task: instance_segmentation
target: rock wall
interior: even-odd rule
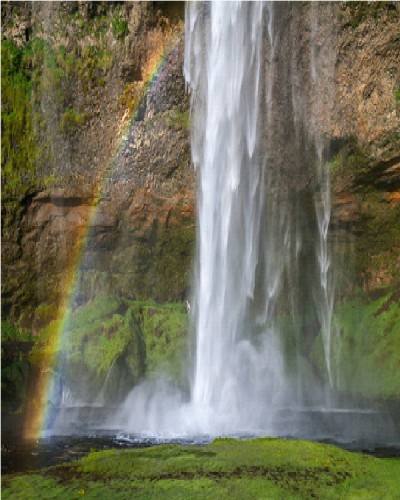
[[[58,306],[65,302],[76,274],[79,285],[76,301],[82,303],[104,291],[118,292],[129,298],[154,299],[165,301],[183,299],[188,286],[194,237],[194,215],[193,174],[190,164],[188,137],[188,102],[181,69],[182,49],[183,5],[152,2],[70,2],[30,3],[6,2],[3,7],[3,42],[12,41],[27,62],[36,139],[41,145],[41,153],[36,161],[34,176],[37,182],[21,196],[12,192],[3,205],[3,244],[2,275],[3,309],[5,316],[36,332],[54,317]],[[22,185],[27,172],[22,172],[18,182]]]
[[[398,63],[400,56],[399,18],[400,14],[399,5],[395,2],[385,2],[374,4],[356,2],[341,4],[338,12],[339,26],[335,72],[336,99],[335,104],[337,117],[331,134],[338,139],[339,150],[331,164],[334,190],[333,207],[333,220],[335,227],[346,230],[346,240],[352,245],[351,280],[369,292],[387,287],[395,289],[400,285],[400,179],[400,69]]]
[[[183,55],[183,4],[178,2],[37,2],[3,2],[2,37],[22,50],[22,65],[29,78],[35,138],[41,149],[35,163],[35,184],[26,183],[26,171],[16,181],[31,187],[20,195],[11,194],[2,206],[2,287],[4,316],[36,332],[50,321],[71,288],[72,274],[77,276],[76,304],[83,303],[103,291],[114,292],[135,300],[154,299],[158,301],[181,300],[189,295],[195,234],[194,173],[190,164],[188,99],[181,70]],[[310,119],[331,145],[329,156],[333,182],[332,235],[352,258],[349,289],[356,284],[370,290],[398,284],[399,276],[399,136],[400,42],[398,32],[399,10],[396,2],[374,4],[358,2],[322,6],[303,5],[304,17],[312,8],[312,23],[293,46],[296,64],[310,64],[310,55],[305,52],[305,39],[314,35],[316,52],[325,50],[318,26],[331,24],[331,48],[325,66],[332,69],[332,80],[321,79],[317,86],[294,80],[294,87],[306,85],[305,95],[312,100],[313,91],[331,97]],[[159,61],[165,61],[153,86],[147,85]],[[295,30],[288,7],[288,29]],[[3,186],[10,184],[4,176]]]
[[[5,124],[22,101],[21,117],[10,137],[3,134],[2,171],[2,317],[40,336],[59,315],[60,308],[70,299],[77,308],[103,294],[136,302],[131,313],[138,316],[147,353],[138,360],[139,373],[129,372],[124,361],[137,352],[117,353],[108,361],[120,360],[124,377],[134,384],[147,368],[156,373],[161,352],[170,352],[169,365],[173,366],[186,341],[185,312],[179,312],[179,321],[171,322],[170,312],[162,310],[164,324],[160,331],[156,305],[142,307],[139,301],[174,302],[190,297],[195,235],[195,173],[191,165],[189,139],[189,101],[182,73],[183,51],[183,2],[2,2],[2,118]],[[289,111],[278,104],[274,111],[277,121],[282,113],[313,110],[300,126],[304,131],[311,127],[328,146],[324,154],[332,175],[332,240],[346,260],[343,279],[344,297],[351,295],[358,285],[375,296],[400,286],[400,68],[399,6],[394,2],[355,2],[328,4],[283,4],[279,6],[286,21],[282,47],[292,58],[292,75],[294,94],[303,96]],[[323,62],[320,79],[313,82],[294,78],[315,58]],[[307,172],[296,170],[288,173],[307,195]],[[278,130],[278,140],[292,148],[292,131]],[[311,18],[308,28],[300,32],[293,18],[293,8],[299,9],[303,26]],[[351,350],[352,322],[343,317],[343,330]],[[305,156],[312,155],[306,131],[302,137]],[[88,379],[93,378],[92,359],[79,359],[88,369]],[[322,25],[330,26],[329,45],[322,35]],[[284,170],[288,168],[279,155],[271,161]],[[306,50],[309,39],[314,36],[315,55]],[[368,365],[359,367],[360,381],[369,369]],[[113,328],[103,332],[104,337],[115,335]],[[315,217],[315,208],[310,200],[309,212]],[[102,383],[108,364],[96,382]],[[314,96],[324,97],[316,107]],[[388,396],[399,394],[397,386]],[[303,269],[304,276],[316,270]],[[390,301],[399,303],[396,293]]]

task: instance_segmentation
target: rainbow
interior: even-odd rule
[[[24,434],[25,439],[36,439],[44,437],[48,434],[55,417],[56,408],[50,402],[57,388],[57,374],[53,371],[53,367],[57,366],[58,357],[63,343],[67,340],[67,326],[71,311],[73,302],[79,287],[79,271],[87,247],[88,237],[99,210],[100,203],[89,207],[87,222],[79,229],[75,245],[70,255],[67,277],[61,285],[63,301],[58,311],[57,319],[52,324],[51,344],[48,350],[44,355],[34,390],[34,396],[28,404],[27,414],[25,419]],[[131,112],[130,116],[122,126],[122,132],[109,162],[102,175],[102,181],[97,191],[98,199],[105,190],[116,160],[120,155],[128,139],[133,135],[144,98],[156,85],[166,65],[167,59],[177,46],[177,35],[175,34],[169,43],[161,44],[148,60],[143,72],[142,98]]]

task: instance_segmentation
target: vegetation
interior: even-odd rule
[[[46,367],[51,366],[56,355],[61,355],[65,366],[65,376],[77,387],[81,386],[93,393],[94,398],[98,395],[107,379],[108,389],[104,399],[122,397],[145,375],[152,378],[161,373],[181,383],[183,355],[187,345],[188,320],[184,304],[157,304],[153,302],[140,302],[123,299],[111,294],[104,294],[72,312],[66,311],[63,319],[54,319],[40,331],[29,357],[31,365]],[[42,316],[52,318],[53,310],[43,306]]]
[[[398,293],[388,293],[373,300],[364,292],[359,290],[352,299],[338,306],[334,316],[334,325],[337,338],[340,342],[340,346],[336,346],[336,359],[333,367],[338,376],[336,380],[340,391],[356,394],[367,397],[384,397],[400,399],[400,303]],[[321,338],[318,338],[314,351],[314,358],[317,364],[322,368],[323,358]]]
[[[157,304],[151,301],[142,302],[125,300],[111,294],[104,294],[89,302],[72,313],[66,311],[63,317],[56,317],[56,307],[43,304],[36,309],[36,324],[43,326],[36,337],[9,322],[2,321],[2,395],[4,407],[14,411],[20,409],[26,402],[26,392],[28,387],[29,377],[33,370],[46,370],[53,365],[57,356],[65,364],[64,373],[66,377],[76,388],[92,392],[94,399],[100,395],[108,402],[120,401],[145,374],[149,378],[154,378],[160,373],[183,385],[184,363],[188,334],[188,319],[185,304]],[[27,342],[26,349],[11,347],[8,355],[7,342]]]
[[[180,381],[183,375],[183,360],[188,357],[184,355],[187,348],[188,334],[188,318],[184,304],[168,304],[160,305],[147,302],[132,302],[134,311],[142,330],[146,346],[146,376],[150,378],[156,377],[160,372],[176,381]]]
[[[361,1],[356,1],[352,2],[343,2],[341,6],[342,10],[348,10],[350,14],[348,24],[350,26],[354,29],[358,28],[361,24],[369,19],[377,19],[381,16],[386,15],[393,20],[397,19],[399,14],[396,2],[390,1],[383,2],[367,1],[369,2]]]
[[[360,147],[357,141],[354,137],[350,137],[347,141],[345,145],[332,160],[327,167],[330,169],[333,180],[337,182],[339,178],[345,180],[345,182],[353,181],[356,178],[368,172],[373,164],[373,160],[368,149]]]
[[[121,104],[125,106],[128,109],[130,114],[137,110],[145,95],[147,88],[142,81],[136,81],[131,83],[127,84],[119,99]]]
[[[165,445],[144,449],[114,450],[95,452],[76,462],[46,469],[33,474],[3,476],[3,497],[25,499],[44,498],[77,499],[82,497],[110,499],[141,498],[253,498],[290,499],[323,498],[337,499],[348,498],[397,498],[400,461],[395,459],[378,459],[360,454],[347,452],[333,446],[307,442],[272,439],[260,439],[245,441],[238,441],[231,439],[219,439],[206,446],[189,446]]]
[[[2,119],[1,123],[2,139],[1,159],[2,163],[2,190],[3,202],[17,204],[28,193],[46,186],[54,180],[52,172],[42,173],[44,165],[50,161],[50,150],[48,142],[57,128],[66,136],[73,134],[85,123],[86,115],[74,109],[73,104],[76,86],[86,91],[104,76],[111,66],[111,56],[103,49],[93,46],[87,46],[79,54],[79,47],[75,46],[73,50],[67,51],[64,45],[54,46],[41,38],[35,38],[19,48],[12,40],[2,40],[2,75]],[[41,118],[44,106],[45,117]]]
[[[7,321],[1,321],[1,340],[2,344],[1,355],[1,387],[2,411],[15,412],[21,411],[23,406],[26,402],[29,378],[31,366],[29,359],[29,353],[34,339],[29,332],[20,330],[17,326]]]
[[[11,40],[2,40],[2,59],[1,63],[2,77],[1,87],[2,93],[2,116],[1,121],[2,143],[1,153],[2,169],[2,190],[3,202],[18,205],[25,195],[40,188],[46,187],[54,181],[53,173],[48,167],[51,163],[50,146],[58,129],[66,137],[73,134],[85,123],[86,115],[74,107],[76,92],[84,93],[97,85],[104,86],[105,82],[104,77],[112,65],[112,55],[101,47],[93,45],[85,45],[81,48],[78,42],[68,49],[63,45],[52,44],[40,37],[35,37],[20,48]],[[123,30],[118,23],[118,31]]]
[[[86,118],[84,114],[77,113],[73,108],[67,108],[63,114],[61,118],[60,125],[60,131],[66,135],[70,135],[76,132],[84,123]]]
[[[37,187],[36,170],[36,162],[40,155],[41,150],[36,141],[35,130],[35,121],[37,117],[34,113],[31,102],[32,84],[26,62],[24,49],[19,48],[10,40],[2,41],[1,50],[1,69],[2,73],[1,86],[1,103],[2,107],[1,118],[1,134],[2,194],[3,203],[13,203],[17,199],[21,199],[28,193]]]
[[[183,112],[178,110],[172,110],[165,118],[166,124],[171,127],[175,129],[180,129],[189,130],[190,124],[190,116],[188,111]]]
[[[332,189],[352,193],[354,207],[352,230],[356,235],[353,251],[354,263],[354,275],[358,277],[357,286],[377,287],[391,284],[395,286],[399,282],[398,263],[398,250],[395,243],[400,241],[400,227],[398,223],[400,215],[400,205],[396,197],[398,192],[393,192],[396,186],[386,179],[386,172],[388,165],[384,159],[390,160],[395,155],[399,145],[399,138],[395,136],[389,136],[386,143],[381,145],[386,151],[386,156],[381,160],[376,160],[369,147],[361,147],[354,138],[349,138],[346,144],[333,159],[330,165],[332,180]]]
[[[126,21],[123,19],[117,14],[113,17],[112,23],[112,27],[113,33],[116,38],[123,38],[128,35],[129,31],[128,25]]]
[[[2,343],[9,341],[29,342],[33,341],[34,338],[30,332],[25,330],[21,330],[18,326],[9,321],[5,321],[1,320],[1,339]]]
[[[27,356],[20,354],[16,357],[10,360],[5,353],[7,348],[3,346],[2,350],[1,383],[1,394],[2,412],[7,412],[11,413],[20,412],[26,404],[28,395],[29,378],[31,371],[31,366]]]

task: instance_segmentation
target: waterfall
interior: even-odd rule
[[[193,305],[196,343],[189,401],[164,382],[145,383],[135,388],[125,404],[121,419],[125,427],[134,432],[189,434],[302,434],[299,421],[285,421],[282,415],[289,410],[325,406],[333,384],[332,349],[332,312],[335,292],[329,231],[330,217],[330,194],[329,175],[324,164],[329,151],[324,139],[324,125],[321,121],[321,105],[329,116],[333,48],[329,48],[332,17],[331,7],[319,5],[327,19],[323,26],[317,23],[313,6],[287,3],[239,2],[188,2],[186,11],[185,56],[184,73],[191,95],[192,122],[191,133],[192,157],[198,180],[198,240],[195,295]],[[326,384],[316,374],[311,355],[313,342],[320,336],[325,358]]]
[[[195,412],[202,414],[201,421],[220,421],[222,428],[233,418],[239,424],[250,419],[254,411],[251,407],[260,402],[261,395],[257,380],[271,377],[269,370],[274,370],[279,363],[279,351],[273,352],[275,340],[269,338],[269,352],[251,342],[256,318],[250,315],[249,306],[256,296],[256,276],[260,259],[260,237],[265,196],[264,181],[265,158],[260,155],[259,138],[262,57],[263,7],[262,2],[246,3],[214,2],[207,6],[190,2],[187,12],[187,52],[185,76],[192,89],[193,102],[192,107],[195,118],[193,133],[193,159],[198,170],[198,253],[199,267],[196,285],[196,354],[192,395]],[[272,296],[275,292],[275,284],[270,282]],[[265,340],[261,338],[258,344],[264,344]]]

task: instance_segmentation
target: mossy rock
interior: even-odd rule
[[[160,374],[183,385],[188,333],[188,319],[185,304],[157,304],[151,301],[141,302],[127,300],[112,294],[103,294],[74,310],[67,311],[62,319],[55,320],[39,333],[39,339],[30,356],[31,363],[44,371],[51,367],[62,385],[69,388],[73,398],[88,403],[114,404],[122,401],[129,391],[146,376],[151,379]],[[57,405],[60,401],[52,401]]]
[[[144,374],[145,368],[145,348],[142,331],[136,319],[133,311],[123,300],[111,295],[103,295],[70,313],[62,333],[60,349],[60,358],[61,370],[68,385],[78,398],[88,401],[100,397],[107,403],[115,403],[122,399],[128,390],[136,384]]]
[[[2,346],[1,351],[1,391],[2,411],[11,413],[23,411],[28,394],[30,379],[32,375],[32,365],[29,358],[30,353],[34,343],[34,338],[29,332],[20,330],[16,325],[8,321],[1,321],[1,342]]]
[[[333,338],[333,356],[332,365],[336,387],[341,392],[368,398],[388,398],[400,400],[400,302],[398,293],[385,293],[379,298],[373,299],[362,291],[358,291],[353,298],[338,306],[334,314],[333,323],[334,327]],[[314,346],[313,357],[323,374],[324,358],[321,337],[318,337]]]
[[[400,216],[400,205],[398,201],[398,176],[392,167],[396,163],[400,146],[399,137],[390,135],[385,137],[384,152],[377,154],[371,146],[360,145],[354,138],[349,138],[327,167],[331,170],[333,201],[344,193],[352,199],[351,207],[343,211],[344,215],[338,217],[338,225],[346,230],[343,249],[348,255],[346,268],[343,262],[342,267],[348,276],[348,287],[352,288],[351,283],[372,290],[387,286],[394,288],[400,284],[399,280]],[[343,234],[338,233],[337,240],[343,239]]]
[[[185,362],[188,358],[187,352],[188,344],[189,319],[184,304],[159,304],[147,302],[133,302],[133,309],[143,332],[146,349],[146,374],[147,378],[155,378],[161,374],[179,383],[184,384],[186,380],[186,371],[187,367]]]
[[[231,439],[219,439],[206,446],[162,445],[145,449],[113,450],[92,453],[88,456],[73,463],[41,470],[33,474],[5,475],[2,479],[2,493],[4,498],[80,498],[84,496],[88,498],[117,499],[134,498],[158,499],[195,498],[241,498],[297,499],[320,498],[340,499],[347,498],[397,498],[400,461],[395,459],[379,459],[357,453],[347,452],[333,446],[309,442],[273,439],[261,439],[242,441]]]

